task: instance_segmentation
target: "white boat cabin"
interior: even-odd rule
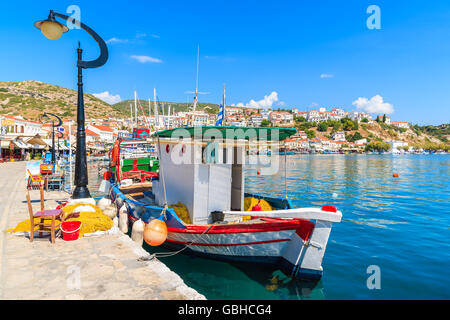
[[[244,169],[247,139],[254,137],[257,139],[262,137],[262,130],[269,130],[269,138],[273,139],[275,130],[282,131],[277,133],[277,138],[289,136],[295,133],[295,129],[263,128],[208,127],[189,127],[162,131],[157,133],[158,138],[156,142],[159,149],[160,176],[158,180],[153,181],[153,190],[156,204],[163,206],[165,202],[164,189],[165,184],[166,200],[168,205],[182,203],[187,207],[192,224],[207,224],[212,223],[211,213],[215,211],[244,211]]]

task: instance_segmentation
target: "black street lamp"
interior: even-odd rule
[[[58,159],[60,159],[60,138],[63,138],[64,135],[63,134],[61,131],[58,131],[57,134],[58,142],[58,146],[57,151],[58,149]]]
[[[55,135],[54,131],[55,127],[58,127],[62,125],[62,121],[61,118],[54,114],[50,113],[44,113],[42,116],[42,117],[49,118],[49,116],[53,116],[54,117],[58,120],[58,124],[56,125],[55,126],[54,119],[52,119],[52,160],[52,164],[55,164],[56,159],[55,154]]]
[[[75,25],[79,26],[90,34],[98,44],[100,48],[100,55],[97,59],[90,61],[82,61],[82,50],[80,46],[80,42],[77,50],[78,58],[77,62],[78,74],[78,92],[77,115],[77,129],[76,148],[75,171],[75,188],[72,195],[72,199],[92,198],[87,187],[88,183],[86,152],[85,116],[84,109],[83,89],[82,74],[82,69],[92,68],[96,68],[105,64],[108,58],[108,51],[106,43],[100,36],[87,26],[79,21],[66,15],[58,13],[51,10],[47,20],[39,21],[34,24],[48,39],[55,40],[60,38],[62,34],[68,31],[68,27],[55,20],[55,16],[70,22]]]

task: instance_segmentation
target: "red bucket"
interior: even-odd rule
[[[79,221],[68,221],[62,223],[60,228],[62,232],[64,242],[65,241],[70,241],[77,240],[79,237],[79,231],[81,227],[81,222]]]

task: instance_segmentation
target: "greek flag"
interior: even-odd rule
[[[221,104],[219,108],[218,118],[216,122],[216,126],[222,126],[224,109],[223,105]]]

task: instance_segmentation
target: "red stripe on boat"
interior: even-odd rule
[[[217,247],[230,246],[237,246],[250,245],[263,244],[279,242],[283,242],[290,241],[290,239],[281,239],[271,240],[252,242],[245,243],[225,244],[219,244],[199,243],[193,243],[180,241],[167,239],[166,241],[168,241],[174,243],[186,245],[187,244],[194,246],[213,246]]]
[[[244,233],[273,232],[287,230],[296,230],[296,233],[304,240],[308,239],[313,229],[315,224],[309,220],[297,219],[285,221],[256,223],[254,224],[243,224],[221,225],[215,225],[208,230],[206,234],[223,234]],[[207,225],[188,225],[186,229],[176,228],[168,228],[168,232],[194,234],[202,234],[211,226]]]

